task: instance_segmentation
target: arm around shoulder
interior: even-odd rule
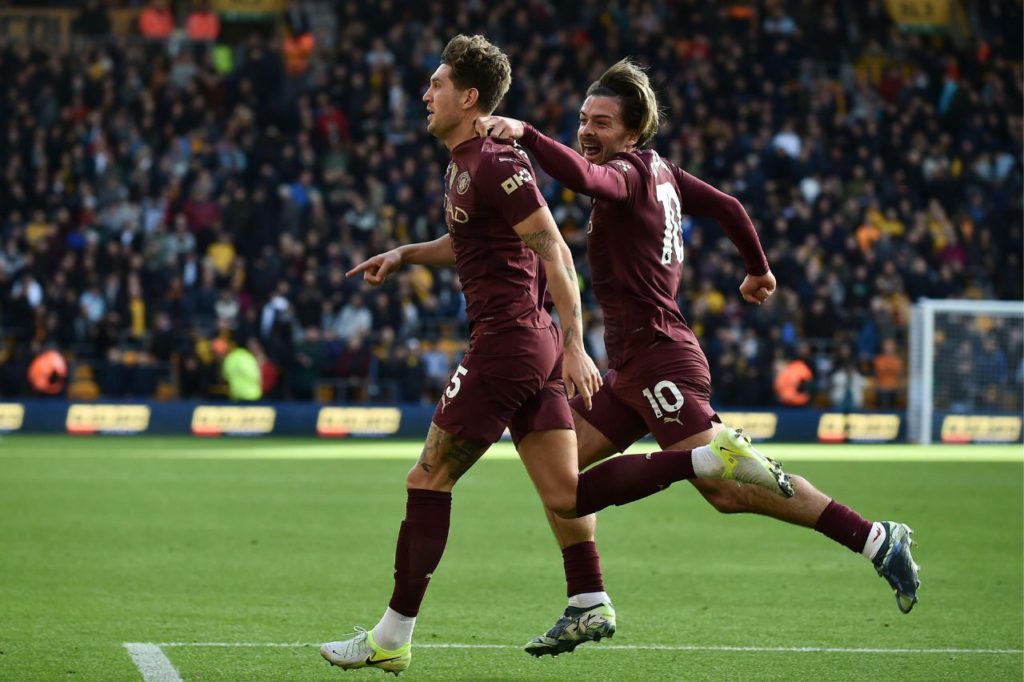
[[[629,185],[623,172],[609,165],[592,164],[574,150],[542,134],[528,123],[524,123],[524,128],[521,143],[531,151],[539,164],[547,173],[571,190],[598,199],[614,201],[624,201],[629,198]]]

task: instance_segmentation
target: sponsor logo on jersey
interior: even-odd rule
[[[625,161],[617,160],[612,162],[613,165],[618,167],[622,172],[627,173],[632,169],[632,165]]]
[[[501,183],[501,186],[508,196],[511,194],[524,184],[529,182],[533,179],[531,175],[526,169],[522,169],[517,172]]]
[[[471,179],[468,171],[464,171],[457,177],[456,190],[459,195],[464,195],[469,188]]]

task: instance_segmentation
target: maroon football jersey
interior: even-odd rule
[[[684,257],[681,230],[682,213],[679,189],[670,170],[654,151],[644,151],[619,154],[604,165],[622,173],[628,195],[625,201],[594,200],[588,231],[588,254],[594,291],[604,315],[609,366],[618,366],[639,348],[647,348],[659,334],[681,341],[690,332],[676,302]]]
[[[546,204],[536,184],[532,167],[525,152],[514,143],[487,138],[473,138],[452,149],[452,158],[445,175],[445,217],[454,252],[457,272],[462,284],[473,333],[513,326],[545,328],[553,322],[543,306],[545,291],[543,273],[539,258],[517,235],[513,227]]]
[[[606,347],[611,368],[619,368],[637,353],[646,351],[660,336],[691,343],[698,353],[700,349],[676,302],[685,254],[681,234],[682,214],[711,216],[718,220],[742,254],[749,274],[764,274],[769,268],[755,230],[738,201],[679,169],[650,149],[617,154],[601,166],[591,164],[572,150],[540,134],[527,124],[522,140],[549,174],[571,189],[594,197],[588,232],[588,252],[593,288],[604,315]],[[694,362],[695,370],[706,374],[706,361]]]

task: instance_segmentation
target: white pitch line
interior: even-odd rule
[[[710,645],[660,645],[656,644],[630,645],[599,644],[593,647],[588,647],[587,651],[670,651],[693,652],[748,652],[771,653],[843,653],[918,654],[1023,654],[1024,649],[1000,648],[981,649],[963,648],[886,648],[834,647],[782,647]],[[319,644],[299,643],[209,642],[164,642],[148,646],[163,647],[215,647],[294,648],[319,646]],[[434,649],[520,649],[520,646],[500,644],[428,643],[414,645],[418,648]]]
[[[183,682],[177,670],[163,652],[160,645],[151,643],[125,643],[123,644],[141,674],[144,682]]]

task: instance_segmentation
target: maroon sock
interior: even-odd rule
[[[421,489],[409,489],[408,493],[406,517],[401,526],[396,547],[394,589],[389,605],[391,609],[407,617],[413,617],[417,615],[432,573],[440,562],[446,543],[450,523],[451,493]]]
[[[823,511],[815,524],[815,530],[825,535],[836,542],[845,546],[851,550],[859,553],[863,550],[873,524],[848,507],[832,500]]]
[[[620,456],[602,463],[581,474],[578,481],[576,510],[578,516],[584,516],[612,505],[622,505],[646,497],[662,490],[677,481],[695,477],[690,449]]]
[[[568,597],[583,593],[605,591],[601,572],[600,561],[595,542],[587,541],[568,546],[562,550]]]

